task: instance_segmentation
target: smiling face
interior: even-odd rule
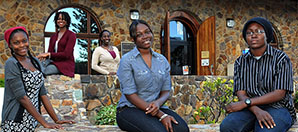
[[[102,35],[101,40],[103,45],[109,45],[110,39],[110,33],[107,31],[103,32]]]
[[[65,21],[65,16],[64,18],[62,14],[59,14],[59,16],[56,22],[59,28],[63,28],[66,27],[67,23],[66,19]]]
[[[150,29],[145,24],[139,23],[136,28],[136,36],[135,43],[137,47],[137,48],[144,49],[149,49],[153,43],[153,35]]]
[[[26,56],[29,48],[29,45],[28,38],[25,32],[20,31],[15,33],[11,36],[10,41],[10,48],[14,51],[15,55],[23,57]]]
[[[259,49],[265,47],[266,47],[266,36],[264,30],[264,29],[260,24],[256,23],[251,23],[248,27],[246,33],[246,38],[248,46],[252,49]],[[248,34],[252,32],[253,32],[252,34]]]

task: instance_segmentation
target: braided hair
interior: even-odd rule
[[[42,72],[41,67],[41,66],[37,60],[35,59],[34,58],[31,53],[29,49],[28,52],[27,52],[29,56],[29,58],[35,68],[37,68],[43,75],[45,78],[45,74]],[[29,37],[25,31],[21,29],[17,29],[13,31],[12,32],[9,37],[9,41],[11,41],[12,38],[16,33],[21,32],[25,33],[27,37],[28,40],[29,38]],[[10,48],[12,56],[16,59],[18,63],[20,63],[16,57],[14,52],[12,48],[11,49],[11,45],[9,48]]]

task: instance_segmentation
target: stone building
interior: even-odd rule
[[[130,13],[138,10],[140,19],[147,21],[150,24],[155,36],[155,42],[152,48],[156,51],[162,53],[166,56],[171,56],[171,65],[174,70],[176,65],[180,70],[182,66],[189,66],[190,70],[190,74],[199,75],[219,75],[226,76],[231,66],[239,55],[241,55],[246,46],[241,33],[244,23],[249,19],[258,16],[264,17],[271,21],[274,27],[275,39],[274,46],[286,52],[291,59],[293,64],[294,76],[298,76],[298,55],[297,51],[298,45],[298,0],[272,0],[270,1],[264,0],[190,0],[186,1],[182,0],[58,0],[54,1],[50,0],[12,0],[8,1],[2,0],[0,4],[0,74],[4,75],[4,62],[11,56],[10,51],[4,39],[4,31],[11,27],[18,26],[25,26],[29,32],[31,49],[36,55],[45,51],[47,38],[56,30],[46,31],[46,27],[47,23],[52,23],[50,17],[56,12],[61,9],[68,8],[74,8],[79,9],[85,12],[86,21],[96,25],[96,31],[90,30],[83,32],[77,32],[77,38],[85,40],[87,49],[85,54],[87,58],[85,62],[86,73],[90,73],[90,66],[88,60],[91,60],[92,46],[94,46],[93,40],[98,39],[98,33],[105,28],[113,32],[112,41],[121,50],[121,43],[131,42],[128,27],[131,22]],[[180,49],[176,46],[182,46],[184,56],[175,54],[180,52],[169,49]],[[176,35],[185,36],[181,38],[168,34],[168,28],[172,32],[177,28]],[[173,71],[174,74],[181,74],[179,69],[177,72]],[[173,21],[175,29],[170,25]],[[232,19],[232,23],[226,24]],[[181,62],[186,59],[188,62]],[[80,73],[80,71],[75,72]]]

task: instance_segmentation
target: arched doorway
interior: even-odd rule
[[[187,11],[175,11],[170,13],[168,11],[165,18],[165,22],[162,28],[161,35],[161,53],[166,56],[168,60],[171,65],[171,74],[178,75],[182,75],[188,67],[188,74],[193,75],[213,75],[214,71],[215,61],[215,17],[211,17],[202,22],[196,18],[193,14]],[[172,33],[181,34],[181,36],[176,37],[178,36]],[[178,27],[180,28],[178,32]],[[183,38],[185,40],[180,40]]]
[[[277,49],[282,50],[283,50],[283,41],[281,35],[281,34],[276,26],[272,23],[271,23],[273,27],[273,31],[274,39],[270,44],[271,46]]]
[[[196,60],[192,59],[195,55],[195,51],[194,44],[195,46],[194,38],[194,34],[188,26],[182,22],[177,20],[172,20],[174,21],[170,21],[170,49],[171,59],[170,57],[171,73],[173,75],[182,75],[183,73],[183,68],[188,70],[188,74],[192,75],[196,74]],[[184,73],[186,72],[184,69]]]
[[[61,11],[67,12],[70,15],[72,24],[70,25],[69,30],[73,31],[75,33],[77,38],[76,43],[74,50],[75,64],[75,73],[78,74],[91,74],[91,59],[93,50],[97,47],[99,43],[99,38],[98,40],[99,33],[101,30],[98,20],[92,12],[91,10],[86,7],[79,5],[67,5],[55,10],[48,18],[45,27],[44,34],[45,52],[47,52],[49,40],[50,38],[57,30],[53,21],[55,16],[56,12]]]

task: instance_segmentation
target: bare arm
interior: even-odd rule
[[[41,98],[42,102],[44,106],[44,107],[48,113],[55,123],[59,120],[50,102],[47,95],[42,95]]]
[[[159,104],[159,106],[162,106],[166,101],[169,97],[170,96],[170,92],[168,91],[161,91],[160,93],[160,97],[156,100]]]
[[[146,111],[147,106],[148,108],[149,103],[148,103],[142,99],[135,93],[129,95],[125,95],[125,96],[128,100],[129,101],[133,104],[138,108],[144,111]]]
[[[150,113],[153,117],[154,116],[157,114],[158,114],[158,113],[160,106],[162,106],[168,98],[170,94],[169,91],[161,91],[159,95],[159,98],[156,100],[150,103],[148,107],[146,109],[146,114]]]
[[[284,98],[286,91],[287,90],[275,90],[275,91],[268,93],[262,96],[258,97],[251,98],[251,104],[252,106],[257,105],[263,105],[272,103],[282,100]],[[237,95],[240,101],[244,101],[248,97],[245,91],[239,91],[238,90]]]
[[[63,128],[60,125],[52,124],[47,123],[40,114],[35,108],[27,96],[25,96],[21,98],[20,97],[19,101],[26,110],[37,120],[40,124],[46,128],[52,128],[50,129],[59,128]]]
[[[138,108],[146,112],[146,114],[150,114],[149,113],[153,116],[157,116],[159,118],[164,114],[163,112],[159,110],[159,107],[166,101],[169,96],[169,91],[161,91],[160,96],[158,99],[150,103],[147,102],[140,98],[136,93],[129,95],[125,95],[128,100]]]
[[[260,108],[256,106],[260,105],[264,105],[276,102],[284,98],[286,91],[284,90],[275,90],[275,91],[268,93],[262,96],[258,97],[251,98],[251,105],[248,109],[252,112],[254,113],[260,109]],[[227,110],[227,112],[235,112],[243,109],[247,107],[247,106],[244,101],[245,99],[250,98],[247,95],[246,91],[240,90],[242,91],[237,91],[237,97],[238,97],[240,101],[238,102],[229,104],[226,108]]]
[[[46,110],[51,117],[55,123],[59,124],[70,123],[70,124],[74,123],[73,121],[69,121],[59,120],[59,119],[56,114],[53,108],[47,95],[42,95],[41,98],[42,101]]]
[[[275,91],[268,93],[262,96],[258,97],[251,98],[251,106],[247,108],[256,115],[257,118],[259,123],[260,127],[263,128],[263,122],[268,129],[272,128],[276,125],[272,117],[268,112],[263,110],[256,105],[263,105],[273,103],[278,101],[284,98],[286,91],[287,90],[275,90]],[[235,103],[232,103],[227,106],[227,112],[235,112],[243,109],[247,107],[247,106],[244,102],[245,99],[249,98],[247,95],[246,91],[237,91],[237,95],[240,101]]]

